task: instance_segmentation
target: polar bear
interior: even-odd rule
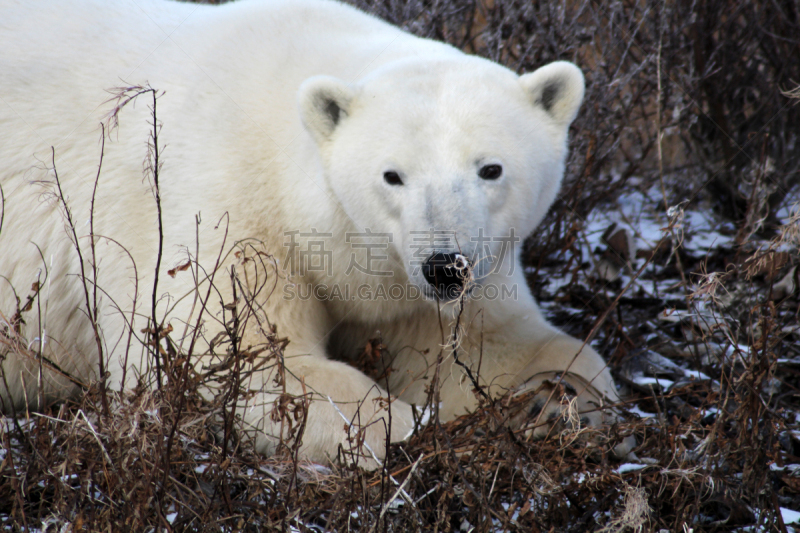
[[[238,406],[260,452],[271,454],[286,435],[274,415],[279,371],[287,394],[309,398],[301,455],[324,462],[352,444],[347,431],[359,422],[370,460],[380,461],[387,440],[400,441],[412,432],[417,407],[434,391],[441,420],[453,419],[478,405],[473,379],[489,397],[535,391],[529,415],[546,420],[560,409],[558,397],[545,406],[557,381],[576,391],[584,422],[599,426],[615,418],[599,409],[618,400],[611,373],[596,351],[547,324],[528,289],[518,255],[519,241],[534,230],[555,198],[564,172],[568,128],[581,105],[585,85],[579,68],[560,61],[521,76],[495,63],[408,33],[332,0],[244,0],[218,7],[148,0],[60,2],[3,0],[0,30],[0,167],[3,201],[0,253],[0,348],[3,352],[2,410],[10,412],[73,395],[98,376],[101,360],[109,388],[132,387],[151,363],[135,340],[155,312],[183,341],[191,337],[196,353],[210,353],[212,336],[226,319],[223,303],[234,301],[229,274],[238,271],[239,289],[251,295],[263,322],[245,331],[241,346],[258,346],[269,335],[285,338],[281,364],[258,365],[263,354],[252,359],[248,387],[255,392]],[[156,130],[149,99],[127,106],[116,130],[100,130],[116,103],[106,89],[146,84],[158,90]],[[241,252],[254,241],[273,267],[265,290],[254,290]],[[150,133],[158,133],[161,217],[159,226],[153,179],[143,178],[142,161]],[[374,338],[380,338],[383,374],[377,381],[348,363]],[[197,322],[194,295],[205,292],[211,271],[220,273],[204,320]],[[73,237],[62,205],[51,197],[56,173],[76,231]],[[97,300],[97,337],[86,312],[87,298]],[[158,267],[159,285],[154,299],[149,294]],[[74,239],[83,250],[81,265]]]

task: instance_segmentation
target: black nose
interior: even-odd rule
[[[424,264],[422,270],[424,278],[436,289],[437,295],[440,299],[451,300],[458,298],[469,276],[469,260],[461,254],[445,253],[436,253],[428,258]]]

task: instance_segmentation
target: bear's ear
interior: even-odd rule
[[[559,124],[565,127],[569,126],[576,116],[584,95],[584,78],[580,69],[572,63],[565,61],[557,61],[544,66],[531,73],[521,76],[520,81],[535,106],[539,106],[551,116]]]
[[[336,78],[328,76],[316,76],[305,80],[299,90],[299,102],[301,117],[304,125],[318,144],[327,141],[341,120],[347,115],[355,92],[342,81]]]

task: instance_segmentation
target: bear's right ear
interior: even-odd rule
[[[328,76],[316,76],[306,80],[299,88],[299,103],[302,122],[317,143],[321,144],[328,140],[340,121],[348,114],[355,92],[342,81],[336,78]]]
[[[520,76],[520,82],[535,106],[539,106],[545,111],[560,125],[566,128],[570,125],[576,116],[584,95],[585,86],[583,74],[579,68],[571,62],[563,61],[557,61],[541,67],[534,72]]]

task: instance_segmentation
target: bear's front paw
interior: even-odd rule
[[[353,462],[369,471],[382,467],[388,444],[407,440],[414,431],[414,419],[411,406],[399,400],[392,400],[391,405],[383,398],[376,398],[372,405],[367,402],[356,402],[339,406],[328,397],[329,404],[338,416],[334,416],[333,430],[332,434],[336,435],[338,426],[338,437],[331,443],[316,443],[321,446],[328,447],[333,444],[332,448],[325,453],[331,458],[338,455],[347,462]],[[349,412],[353,405],[357,405],[357,413]]]
[[[620,420],[619,414],[609,405],[610,401],[585,379],[573,373],[552,372],[538,375],[530,379],[518,390],[509,397],[509,404],[512,408],[511,427],[524,430],[524,436],[537,440],[555,436],[560,438],[566,443],[579,439],[589,438],[593,443],[603,440],[595,429],[603,427],[607,428]],[[627,436],[614,446],[613,452],[616,457],[626,457],[637,444],[633,436]]]

